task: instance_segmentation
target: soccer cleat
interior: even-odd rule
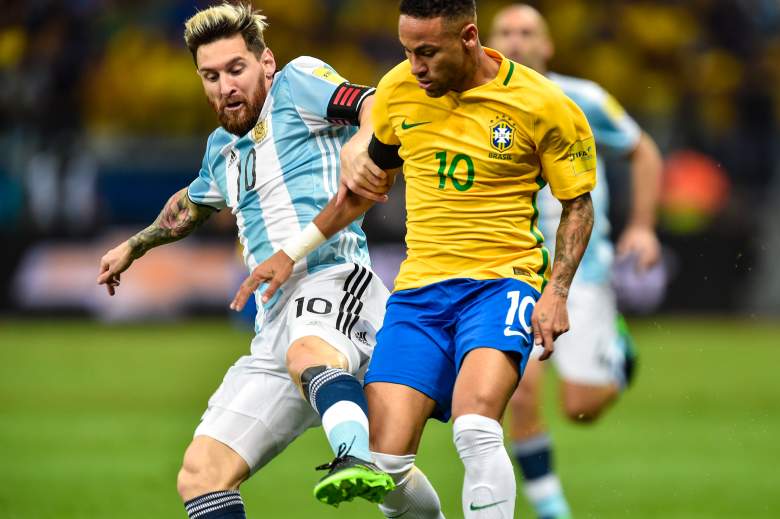
[[[325,504],[336,506],[345,501],[351,501],[356,497],[360,497],[374,503],[382,503],[386,494],[395,488],[395,484],[390,476],[371,463],[350,455],[339,455],[330,463],[316,467],[316,470],[329,470],[328,474],[321,479],[314,489],[314,497]]]
[[[564,514],[566,515],[547,516],[543,516],[538,519],[573,519],[571,515],[569,514]]]
[[[624,381],[623,387],[626,388],[630,386],[635,376],[638,358],[638,353],[624,317],[619,314],[617,320],[618,339],[624,354],[624,360],[622,368],[623,381]]]

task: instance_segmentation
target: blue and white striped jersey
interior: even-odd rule
[[[548,73],[547,77],[561,87],[565,94],[582,109],[591,127],[598,151],[608,149],[622,156],[628,155],[636,148],[640,135],[640,128],[615,99],[596,83],[586,80],[552,73]],[[609,194],[607,180],[601,155],[597,153],[597,186],[591,194],[594,208],[594,225],[590,241],[575,277],[575,281],[594,283],[605,283],[609,278],[609,274],[614,256],[614,247],[610,240],[609,203]],[[550,189],[546,187],[539,194],[540,225],[545,239],[545,244],[553,253],[557,227],[560,220],[561,210],[561,203],[551,195]]]
[[[287,239],[298,234],[320,211],[337,192],[339,184],[340,164],[339,156],[342,145],[355,133],[355,129],[333,118],[333,103],[341,98],[357,108],[364,98],[373,93],[373,88],[353,88],[328,65],[314,57],[298,57],[276,74],[256,126],[246,135],[238,137],[218,127],[209,137],[199,176],[189,185],[188,194],[192,202],[220,209],[229,208],[236,217],[245,262],[250,271],[281,248]],[[334,265],[353,263],[371,266],[361,218],[339,232],[297,265],[283,293],[309,275]],[[258,307],[258,323],[262,322],[263,309]],[[265,307],[270,308],[280,297],[276,297]]]

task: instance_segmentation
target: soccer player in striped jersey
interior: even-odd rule
[[[513,517],[516,489],[512,463],[504,447],[501,419],[535,344],[544,346],[543,359],[552,354],[554,338],[569,329],[566,305],[569,286],[588,242],[593,216],[590,193],[595,184],[596,149],[583,112],[545,77],[480,45],[474,0],[401,0],[398,36],[408,59],[387,73],[378,85],[373,112],[374,133],[368,155],[391,176],[402,166],[407,188],[407,258],[401,267],[366,377],[366,392],[370,403],[371,445],[376,464],[392,475],[398,487],[387,495],[381,508],[387,517],[439,517],[438,501],[414,462],[424,424],[430,416],[446,422],[452,415],[454,443],[465,468],[462,503],[465,518]],[[557,250],[552,266],[537,225],[536,193],[547,184],[564,208],[557,231]],[[322,241],[370,206],[369,199],[347,194],[340,205],[332,203],[312,222]],[[270,279],[267,299],[294,264],[282,251],[257,268],[236,297],[239,307],[260,282]]]
[[[236,217],[245,260],[250,270],[279,249],[299,260],[290,282],[274,298],[257,308],[256,331],[250,354],[242,357],[230,368],[211,399],[186,453],[178,478],[178,489],[190,518],[245,518],[245,510],[239,491],[240,484],[268,462],[306,429],[322,424],[336,458],[322,468],[330,471],[315,487],[316,499],[332,505],[358,496],[378,503],[393,486],[393,479],[370,462],[367,409],[361,381],[383,318],[387,291],[371,269],[360,217],[354,220],[315,252],[307,254],[290,244],[338,191],[341,151],[348,166],[360,168],[360,158],[349,149],[365,150],[371,135],[370,112],[374,89],[349,83],[325,62],[309,57],[299,57],[277,72],[273,54],[262,39],[266,19],[249,6],[224,3],[199,12],[186,22],[184,39],[192,54],[206,94],[222,125],[209,136],[200,173],[190,185],[172,196],[154,223],[104,255],[98,280],[113,295],[119,285],[121,273],[152,248],[185,237],[217,210],[229,209]]]
[[[592,236],[572,285],[569,301],[571,331],[557,339],[553,362],[561,378],[562,406],[567,417],[578,423],[592,422],[626,387],[633,372],[634,356],[627,330],[616,310],[615,296],[610,285],[610,273],[614,252],[610,237],[608,186],[603,164],[599,159],[597,163],[598,183],[592,194],[595,215]],[[633,205],[628,224],[617,244],[617,254],[635,254],[640,268],[646,268],[659,260],[659,244],[654,231],[654,216],[658,198],[662,161],[654,142],[606,91],[593,82],[549,72],[547,62],[553,57],[553,45],[543,16],[531,6],[516,3],[503,9],[494,17],[490,44],[509,58],[532,68],[557,84],[585,113],[600,151],[607,150],[628,158],[631,164]],[[528,364],[524,378],[511,402],[511,431],[515,457],[525,481],[523,491],[541,519],[564,519],[572,516],[552,463],[553,446],[540,412],[543,363],[532,361]],[[546,188],[539,193],[540,226],[551,250],[555,247],[555,230],[561,215],[561,205]]]

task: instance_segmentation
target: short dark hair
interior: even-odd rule
[[[423,19],[442,17],[449,19],[464,18],[476,19],[476,4],[475,0],[401,0],[400,5],[400,14]]]

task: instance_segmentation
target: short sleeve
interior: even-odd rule
[[[377,87],[372,112],[372,122],[376,139],[383,144],[388,145],[396,146],[400,145],[400,141],[391,123],[388,103],[393,90],[392,84],[386,75],[380,82]]]
[[[335,125],[358,125],[360,109],[364,100],[374,93],[374,88],[350,83],[324,62],[315,58],[305,56],[294,59],[282,71],[289,85],[291,98],[300,116],[311,131],[317,131]]]
[[[601,94],[596,98],[588,100],[581,105],[587,116],[596,141],[600,147],[608,148],[622,155],[626,155],[632,152],[637,146],[641,133],[640,127],[633,118],[631,118],[615,98],[605,91],[601,90]]]
[[[188,196],[190,200],[196,204],[208,206],[220,210],[226,207],[226,201],[212,173],[210,164],[211,138],[210,138],[203,158],[202,165],[197,178],[192,181],[188,188]]]
[[[596,184],[596,145],[587,120],[581,109],[570,99],[561,93],[551,96],[542,108],[534,126],[534,138],[542,167],[542,176],[549,185],[554,196],[560,200],[570,200],[593,190]]]

